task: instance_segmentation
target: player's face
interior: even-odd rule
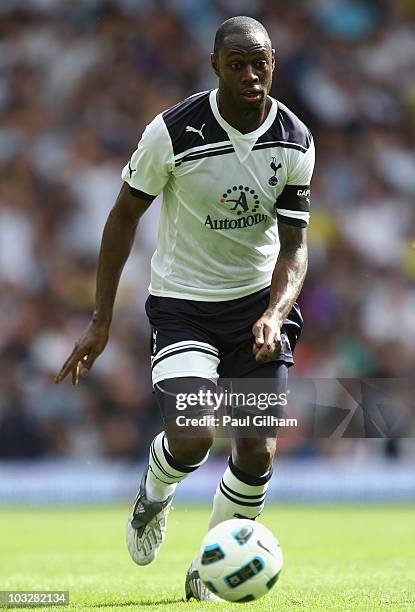
[[[270,47],[269,40],[258,34],[247,35],[241,34],[233,34],[225,38],[223,45],[216,56],[212,54],[212,65],[220,81],[220,90],[238,109],[259,108],[264,104],[272,83],[272,75],[275,63],[275,51]]]

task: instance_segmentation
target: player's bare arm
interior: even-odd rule
[[[116,294],[121,274],[131,250],[134,241],[137,225],[141,217],[150,205],[152,200],[142,198],[132,194],[128,185],[124,183],[106,222],[101,243],[97,273],[95,307],[90,321],[76,343],[72,352],[55,378],[55,383],[60,383],[71,371],[73,384],[78,384],[80,375],[85,376],[91,368],[95,360],[102,352],[107,344]]]
[[[279,222],[278,227],[280,246],[280,252],[273,273],[271,285],[269,306],[260,318],[255,323],[252,330],[255,338],[253,350],[257,362],[265,362],[269,360],[280,351],[281,345],[280,329],[300,292],[306,275],[308,259],[307,238],[307,229],[285,223]]]

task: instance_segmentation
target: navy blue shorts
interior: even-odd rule
[[[211,380],[216,382],[218,378],[233,378],[246,377],[259,367],[252,352],[254,338],[252,332],[252,326],[268,307],[270,289],[266,288],[251,295],[236,299],[218,302],[206,302],[150,295],[146,302],[146,312],[151,325],[151,356],[153,385],[163,380],[180,377],[197,377]],[[281,332],[282,348],[281,353],[274,356],[273,361],[286,363],[288,367],[293,364],[293,351],[303,326],[303,321],[299,306],[295,304],[284,323]]]

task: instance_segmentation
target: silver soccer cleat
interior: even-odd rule
[[[221,602],[225,601],[215,595],[204,585],[199,576],[195,560],[193,560],[186,574],[185,587],[185,596],[186,600],[195,599],[200,601]]]
[[[167,519],[168,514],[171,508],[172,496],[168,497],[166,501],[160,502],[147,500],[145,489],[145,483],[149,467],[147,467],[143,476],[138,493],[134,501],[132,512],[127,522],[126,531],[126,541],[129,553],[134,562],[141,566],[147,565],[153,561],[157,555],[161,545],[165,538]]]

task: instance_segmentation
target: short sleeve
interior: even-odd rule
[[[278,220],[282,222],[303,227],[308,225],[310,217],[310,185],[315,163],[315,149],[313,141],[311,137],[309,146],[305,151],[301,149],[293,149],[290,151],[289,160],[287,182],[276,203],[276,211]]]
[[[140,195],[154,197],[162,191],[169,179],[174,164],[173,151],[170,137],[168,131],[161,114],[160,114],[147,126],[138,144],[137,148],[129,161],[123,169],[121,176],[123,180],[129,184],[132,189],[140,193]]]

